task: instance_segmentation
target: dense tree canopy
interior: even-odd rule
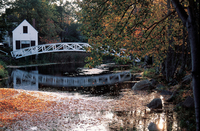
[[[78,1],[81,11],[78,15],[80,16],[80,21],[83,25],[81,29],[88,38],[88,42],[93,46],[87,51],[91,51],[92,56],[87,59],[90,63],[89,66],[95,66],[103,62],[103,57],[114,52],[115,60],[126,60],[130,58],[128,56],[143,58],[146,56],[152,57],[154,66],[157,66],[160,71],[169,83],[173,80],[175,76],[184,74],[186,67],[189,71],[192,67],[194,87],[193,88],[195,104],[197,128],[199,124],[199,94],[199,78],[200,72],[199,70],[200,62],[197,57],[200,55],[199,50],[199,30],[199,6],[199,1],[192,1],[194,0],[184,1],[172,0],[172,4],[170,0],[153,0],[155,1],[148,0],[144,1],[128,0],[120,0],[116,1],[110,0],[84,0]],[[192,58],[192,63],[190,58],[190,57]]]
[[[117,54],[121,53],[121,55],[126,56],[132,55],[141,58],[147,55],[154,57],[155,64],[160,65],[158,64],[162,63],[167,56],[166,52],[168,52],[169,46],[175,50],[175,46],[181,46],[183,43],[181,38],[183,26],[180,20],[171,5],[167,9],[167,1],[145,1],[139,2],[134,0],[126,1],[127,0],[113,1],[105,0],[99,1],[84,0],[78,3],[82,9],[80,15],[81,21],[83,25],[81,29],[85,35],[89,38],[89,42],[94,49],[92,53],[94,55],[87,60],[92,60],[93,64],[91,63],[92,67],[99,63],[100,56],[107,55],[105,52],[111,52],[115,51],[115,55],[118,56]],[[127,57],[117,57],[116,59],[126,60]],[[169,36],[173,39],[173,41],[169,42]],[[173,28],[169,27],[173,24]]]
[[[25,18],[31,25],[35,20],[35,28],[38,30],[39,34],[39,41],[42,43],[48,43],[61,42],[66,41],[67,34],[68,28],[72,28],[75,25],[71,26],[71,24],[75,23],[76,25],[74,18],[74,9],[71,2],[60,0],[15,0],[17,1],[9,2],[3,2],[4,4],[5,5],[0,8],[6,8],[6,12],[1,15],[1,20],[7,25],[2,27],[6,27],[10,23],[17,22],[18,24],[24,20]],[[79,34],[79,35],[75,36],[77,38],[72,40],[75,41],[82,41],[79,39],[80,33],[76,31],[77,26],[72,30],[78,33],[75,34]],[[1,30],[6,30],[10,32],[10,36],[12,34],[11,32],[16,26],[16,25],[7,29],[1,28]]]

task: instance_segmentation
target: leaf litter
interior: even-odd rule
[[[68,93],[44,92],[19,90],[4,88],[0,88],[0,127],[6,128],[6,130],[11,131],[31,131],[35,130],[39,131],[60,130],[105,130],[103,131],[112,129],[112,126],[116,126],[112,121],[117,121],[118,125],[123,126],[123,120],[120,121],[116,116],[116,113],[123,112],[127,112],[146,109],[146,104],[156,96],[152,95],[147,95],[147,92],[134,92],[130,90],[125,91],[121,94],[119,98],[115,99],[105,99],[101,97],[89,97],[68,95],[70,94]]]

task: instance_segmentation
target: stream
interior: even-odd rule
[[[34,105],[39,109],[32,108],[26,112],[20,113],[19,108],[10,114],[5,114],[9,117],[15,116],[12,123],[4,124],[0,129],[7,131],[114,131],[119,130],[142,131],[148,131],[148,127],[151,123],[155,123],[161,131],[173,130],[174,131],[179,130],[178,123],[176,119],[176,114],[173,110],[173,104],[167,103],[163,101],[170,96],[162,96],[159,92],[135,91],[131,90],[133,84],[121,82],[113,76],[108,76],[112,72],[107,72],[97,75],[88,75],[86,76],[78,74],[77,69],[82,68],[84,64],[59,64],[59,65],[37,66],[24,68],[12,69],[10,74],[11,78],[6,81],[6,88],[1,88],[0,92],[6,89],[16,89],[16,92],[12,95],[0,94],[0,100],[12,100],[18,98],[27,99],[21,96],[27,96],[33,100],[40,101],[41,105],[45,105],[43,109],[40,105]],[[162,110],[154,111],[150,110],[146,105],[155,98],[161,98],[163,102],[163,107]],[[86,81],[84,77],[87,77],[87,82],[91,82],[92,86],[78,86],[78,83]],[[120,74],[120,80],[123,79],[125,80],[129,78]],[[23,111],[27,108],[25,103]],[[94,83],[100,83],[104,83],[100,85]],[[110,84],[105,83],[109,80]],[[63,84],[67,82],[69,84]],[[18,115],[15,115],[16,111]],[[0,120],[0,126],[1,124],[1,118]]]

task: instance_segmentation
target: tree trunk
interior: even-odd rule
[[[173,43],[174,41],[172,36],[171,35],[172,33],[171,28],[172,24],[171,26],[171,20],[169,20],[168,33],[167,31],[169,45],[168,49],[167,56],[163,64],[162,74],[163,74],[168,82],[173,80],[174,74],[176,70],[178,64],[177,63],[176,57],[177,55],[173,48],[172,49]],[[169,0],[167,0],[168,15],[169,14],[171,13],[170,9],[171,11],[171,4],[170,6],[171,1]]]
[[[200,47],[198,35],[198,32],[194,15],[192,11],[192,7],[189,6],[188,9],[188,15],[187,13],[179,2],[178,0],[172,0],[172,2],[177,12],[183,23],[186,27],[188,32],[191,49],[192,65],[192,73],[193,89],[193,93],[195,106],[196,124],[196,131],[199,131],[199,103],[200,95],[199,97],[200,81],[200,59],[198,58],[200,55]],[[192,2],[191,0],[190,2]]]
[[[188,55],[184,53],[187,53],[185,49],[186,48],[185,43],[186,42],[185,39],[186,41],[185,34],[185,30],[183,27],[183,41],[182,48],[181,61],[181,67],[178,74],[180,76],[182,76],[184,73],[186,62],[186,55]]]
[[[200,81],[200,58],[199,60],[200,52],[200,45],[198,41],[197,30],[196,25],[195,27],[195,23],[193,26],[192,20],[190,23],[188,20],[188,24],[187,28],[189,36],[189,40],[191,45],[191,49],[192,65],[192,74],[193,88],[193,92],[195,104],[196,121],[196,127],[197,129],[195,130],[199,131],[199,99],[200,99],[199,95]]]

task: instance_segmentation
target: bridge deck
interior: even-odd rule
[[[33,46],[21,49],[16,50],[11,52],[12,57],[16,58],[16,59],[32,55],[35,55],[43,53],[58,52],[67,51],[71,51],[86,52],[85,48],[88,47],[89,47],[91,46],[87,43],[70,42],[68,43],[56,43],[40,45],[37,46]]]

